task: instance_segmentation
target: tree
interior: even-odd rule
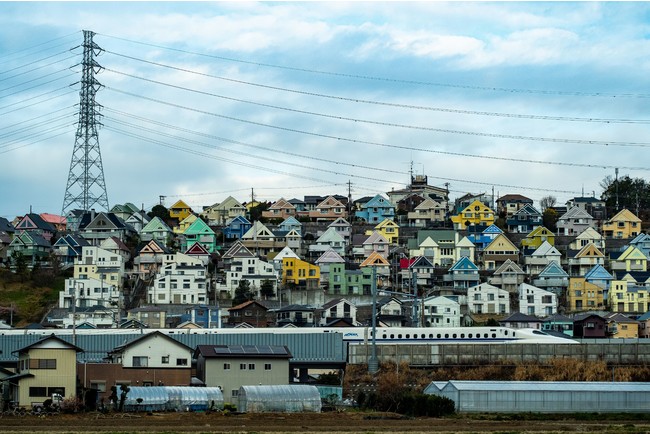
[[[158,204],[157,206],[156,204],[148,214],[148,216],[152,218],[157,217],[159,217],[161,220],[166,221],[170,218],[168,209],[162,205]]]
[[[608,215],[612,216],[623,208],[629,209],[643,219],[640,214],[647,214],[650,207],[650,184],[641,178],[630,178],[627,174],[617,180],[610,176],[605,177],[599,184],[603,189],[601,198],[606,204]]]
[[[556,205],[557,199],[553,196],[551,194],[540,199],[540,207],[542,212],[546,211],[547,209],[552,207]]]
[[[233,306],[235,306],[250,300],[254,300],[254,295],[250,287],[250,282],[245,279],[241,279],[235,291],[235,294],[233,300]]]
[[[267,279],[262,281],[260,289],[260,295],[266,299],[275,295],[273,288],[273,282]]]
[[[552,208],[548,208],[542,213],[543,221],[543,225],[548,229],[553,232],[557,232],[557,222],[559,217],[557,212]]]

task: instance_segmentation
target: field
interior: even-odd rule
[[[579,417],[535,415],[521,416],[457,416],[446,418],[405,418],[395,414],[351,412],[340,413],[332,412],[317,414],[233,414],[211,413],[122,414],[104,415],[96,413],[69,415],[11,417],[7,416],[0,419],[0,430],[4,433],[53,433],[58,432],[81,433],[138,433],[142,432],[189,433],[199,432],[228,433],[377,433],[385,432],[402,433],[422,433],[426,432],[447,433],[519,433],[604,432],[627,433],[649,432],[650,420],[642,416],[637,418],[633,415],[588,415]]]

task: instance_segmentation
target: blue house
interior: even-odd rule
[[[604,300],[608,300],[608,293],[610,286],[611,282],[614,278],[602,265],[598,264],[585,273],[584,277],[587,282],[591,283],[603,288],[603,294]]]
[[[476,251],[481,251],[491,243],[498,235],[503,234],[503,231],[499,227],[493,224],[478,232],[472,232],[473,226],[468,226],[468,232],[467,237],[476,247]],[[475,226],[478,228],[479,226]]]
[[[378,194],[366,203],[362,204],[360,210],[356,211],[355,215],[356,217],[364,220],[369,223],[378,223],[387,218],[394,219],[395,215],[395,207],[390,201],[381,195]]]
[[[479,284],[480,280],[479,269],[468,257],[464,256],[449,268],[448,273],[443,277],[443,281],[447,282],[451,282],[451,284],[454,288],[465,289]]]
[[[186,309],[184,313],[180,316],[181,324],[188,322],[193,323],[203,328],[221,328],[221,325],[218,306],[195,305]]]
[[[223,229],[223,234],[225,239],[241,239],[246,232],[252,227],[252,223],[249,220],[242,216],[237,216],[230,221]]]
[[[288,233],[294,230],[300,235],[302,235],[302,224],[295,217],[291,216],[286,218],[283,222],[278,225],[278,230]]]
[[[543,221],[542,214],[530,204],[526,204],[506,220],[508,231],[512,233],[529,233],[534,229],[542,225]]]
[[[554,293],[560,295],[569,287],[569,275],[557,262],[551,261],[539,274],[533,281],[533,285],[537,287]]]

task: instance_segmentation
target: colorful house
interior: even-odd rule
[[[205,247],[209,252],[213,253],[217,251],[217,242],[215,233],[202,219],[198,218],[182,233],[181,242],[181,250],[185,251],[186,250],[195,243],[199,243]]]
[[[545,241],[531,253],[524,256],[524,264],[527,272],[532,275],[537,275],[551,262],[555,262],[559,265],[561,262],[561,253],[552,245]]]
[[[483,283],[478,285],[468,288],[467,293],[467,303],[469,311],[476,314],[510,314],[510,294],[505,290],[487,283]]]
[[[472,286],[474,286],[480,283],[479,268],[467,257],[463,257],[451,266],[446,275],[443,276],[443,282],[450,282],[454,289],[466,289]]]
[[[426,198],[410,212],[408,212],[407,217],[410,225],[418,227],[426,227],[434,223],[444,222],[447,216],[447,202],[434,200],[430,198]]]
[[[639,271],[643,272],[647,271],[647,258],[641,250],[634,246],[630,245],[621,252],[610,252],[610,267],[613,272],[620,271]]]
[[[172,230],[163,220],[156,216],[144,226],[140,232],[140,240],[145,241],[155,240],[166,246],[170,244],[173,234]]]
[[[182,234],[190,225],[200,218],[194,214],[190,214],[181,220],[178,225],[173,228],[173,232],[177,234]]]
[[[507,261],[518,263],[519,259],[519,249],[503,234],[499,234],[483,251],[481,257],[484,269],[489,270],[495,270]]]
[[[360,210],[356,211],[355,216],[369,223],[377,223],[381,222],[385,219],[394,219],[395,215],[395,207],[388,199],[383,196],[378,194],[369,201],[362,205]]]
[[[210,225],[223,226],[236,217],[244,217],[246,214],[246,209],[241,203],[231,196],[228,196],[223,202],[214,204],[211,206],[204,209],[201,215],[208,223]]]
[[[486,205],[478,200],[474,200],[470,205],[465,208],[457,215],[450,217],[455,229],[460,230],[465,230],[468,226],[475,225],[483,225],[488,226],[494,223],[495,219],[494,211]]]
[[[598,231],[591,227],[588,227],[581,232],[569,245],[569,249],[578,251],[590,243],[594,245],[603,252],[605,248],[605,240],[603,236]]]
[[[170,217],[176,219],[180,222],[181,221],[191,214],[194,214],[190,206],[186,204],[183,200],[179,200],[171,206],[168,210]]]
[[[522,195],[518,194],[507,194],[497,199],[496,203],[497,205],[497,210],[499,214],[504,214],[508,217],[515,215],[516,213],[527,205],[532,206],[533,204],[533,200]]]
[[[386,218],[374,227],[374,231],[376,231],[383,235],[389,244],[394,245],[398,244],[399,234],[399,225],[391,219]],[[366,235],[371,235],[373,231],[371,229],[370,231],[366,231]]]
[[[558,295],[564,294],[569,284],[569,275],[559,264],[554,261],[549,263],[533,280],[533,285],[540,288],[554,293]]]
[[[284,220],[289,217],[296,216],[297,212],[295,206],[293,205],[283,198],[281,198],[274,203],[266,210],[262,212],[262,217],[269,219],[278,220]]]
[[[626,238],[633,238],[639,235],[641,231],[641,220],[628,209],[623,209],[610,219],[603,223],[602,230],[605,237],[615,238],[619,239]]]
[[[56,232],[55,226],[45,221],[39,214],[31,213],[26,215],[16,224],[15,228],[17,232],[22,231],[28,231],[39,235],[49,242]]]
[[[302,260],[293,258],[284,258],[282,265],[282,284],[286,286],[296,287],[304,289],[314,289],[318,288],[320,280],[320,268],[317,266]]]
[[[568,264],[569,274],[572,276],[584,276],[587,271],[596,265],[604,265],[605,257],[601,250],[592,244],[588,244],[579,251],[577,252],[567,252],[568,258]]]
[[[510,233],[529,233],[540,227],[543,223],[542,214],[530,204],[526,204],[509,217],[506,221],[506,224]]]
[[[613,313],[605,317],[607,328],[607,335],[612,338],[633,339],[638,338],[639,334],[639,325],[638,321],[632,319],[620,313]]]
[[[368,267],[357,269],[347,269],[344,262],[329,263],[329,274],[328,289],[327,293],[330,295],[371,295],[372,283],[372,268]]]
[[[246,232],[252,227],[252,223],[247,219],[243,216],[237,216],[228,222],[223,229],[224,238],[229,239],[241,239]]]
[[[568,309],[573,312],[577,312],[589,310],[603,310],[605,301],[604,296],[604,289],[597,285],[589,282],[583,277],[571,277],[569,281],[569,286],[566,293],[567,299]]]
[[[616,312],[628,314],[640,314],[650,310],[650,288],[639,286],[625,280],[615,280],[611,282],[608,294],[608,298],[609,308],[612,312]]]
[[[332,196],[329,196],[316,205],[315,209],[308,212],[309,218],[313,221],[334,221],[339,218],[346,216],[346,206],[339,200]]]
[[[555,234],[544,226],[537,226],[523,239],[521,243],[523,247],[528,248],[537,248],[546,242],[552,246],[555,244]]]

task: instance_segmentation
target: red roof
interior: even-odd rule
[[[67,221],[66,217],[58,215],[46,213],[41,213],[40,216],[43,220],[51,224],[65,225]]]
[[[400,269],[409,269],[412,264],[414,263],[417,258],[417,257],[413,258],[404,258],[400,259]]]

